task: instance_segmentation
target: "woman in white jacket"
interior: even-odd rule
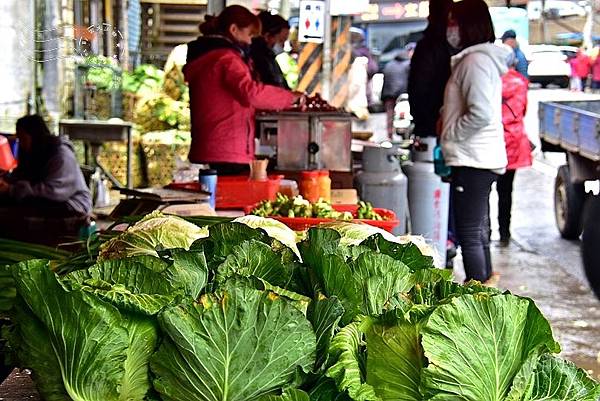
[[[452,73],[446,87],[443,107],[441,144],[446,164],[452,167],[451,200],[457,237],[462,250],[463,262],[467,280],[474,279],[485,283],[492,275],[492,270],[489,246],[489,196],[492,183],[503,173],[507,163],[501,114],[501,77],[507,70],[508,51],[493,44],[495,38],[493,26],[487,5],[483,0],[464,0],[454,4],[449,19],[447,34],[449,45],[463,50],[451,59]]]

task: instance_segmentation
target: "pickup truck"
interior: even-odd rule
[[[543,152],[564,152],[567,156],[567,164],[559,167],[555,181],[554,196],[555,216],[558,229],[564,239],[577,239],[582,235],[582,258],[587,277],[594,292],[600,299],[600,124],[600,100],[595,101],[573,101],[539,102],[539,129]]]

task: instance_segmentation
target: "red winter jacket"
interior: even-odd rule
[[[246,164],[254,159],[255,109],[272,110],[282,109],[292,105],[294,98],[291,92],[277,87],[264,85],[254,80],[250,68],[243,58],[240,50],[223,37],[202,37],[188,44],[188,61],[184,68],[184,74],[190,89],[190,101],[192,141],[188,159],[194,163],[231,163]]]
[[[591,65],[591,59],[585,54],[579,51],[576,57],[570,60],[572,71],[572,76],[579,77],[583,79],[586,79],[590,73]]]
[[[528,80],[512,68],[502,78],[502,117],[504,129],[505,142],[508,161],[507,170],[514,170],[523,167],[531,166],[532,159],[530,143],[525,131],[523,119],[526,113],[527,105]]]

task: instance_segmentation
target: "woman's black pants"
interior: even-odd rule
[[[497,179],[498,175],[489,170],[464,167],[452,167],[452,174],[451,193],[456,234],[462,253],[464,267],[467,280],[473,279],[483,282],[489,279],[492,273],[491,258],[489,244],[489,197],[492,183]]]

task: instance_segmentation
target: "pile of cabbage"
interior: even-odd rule
[[[252,217],[202,228],[178,218],[154,214],[103,245],[95,265],[57,276],[48,260],[29,260],[10,267],[16,290],[11,316],[13,327],[4,333],[18,366],[31,369],[37,387],[44,400],[103,401],[247,401],[419,400],[524,401],[543,400],[598,401],[600,386],[583,371],[556,356],[560,349],[545,318],[531,300],[473,283],[463,285],[452,282],[450,273],[433,267],[432,258],[424,255],[414,243],[403,243],[365,226],[342,223],[310,229],[305,239],[296,244],[296,234],[276,221]]]

